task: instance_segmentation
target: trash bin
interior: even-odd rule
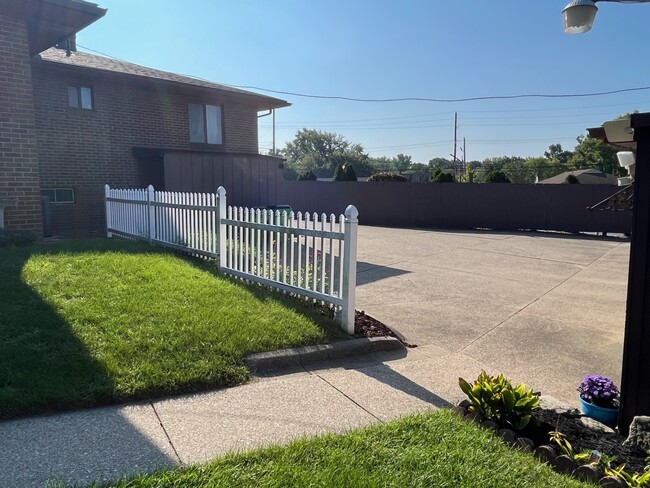
[[[253,207],[253,210],[272,210],[274,213],[274,217],[276,211],[280,211],[280,215],[281,217],[279,225],[286,225],[290,214],[294,210],[288,205],[273,205],[269,206],[261,206]],[[275,225],[278,225],[278,222],[274,222]]]

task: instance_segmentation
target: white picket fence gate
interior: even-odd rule
[[[112,189],[106,184],[105,191],[107,235],[145,240],[150,243],[216,260],[222,272],[314,300],[331,304],[337,312],[342,327],[351,335],[354,331],[358,211],[353,205],[348,206],[344,215],[330,216],[279,210],[255,209],[227,206],[226,191],[222,186],[214,193],[190,193],[155,191],[151,185],[146,189]]]

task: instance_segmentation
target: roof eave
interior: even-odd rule
[[[137,80],[146,83],[153,83],[166,85],[174,87],[183,87],[187,89],[202,91],[216,92],[225,97],[238,99],[255,106],[258,111],[282,108],[291,106],[290,102],[283,100],[253,93],[249,93],[225,90],[214,87],[210,87],[183,82],[150,77],[134,74],[87,66],[80,66],[62,63],[45,59],[39,59],[38,62],[48,67],[61,70],[69,70],[95,73],[100,75],[117,76]]]

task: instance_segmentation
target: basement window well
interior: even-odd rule
[[[74,194],[74,190],[70,188],[58,188],[56,189],[41,189],[41,196],[45,196],[49,198],[50,203],[54,204],[75,203]]]

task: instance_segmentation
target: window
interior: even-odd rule
[[[221,107],[213,105],[189,104],[188,109],[190,133],[190,142],[195,143],[222,144],[222,122]]]
[[[41,189],[41,196],[49,197],[50,203],[74,203],[74,190],[70,188],[60,188],[56,189]]]
[[[90,110],[93,108],[92,89],[88,87],[68,86],[68,96],[69,106],[73,108],[80,108]]]

